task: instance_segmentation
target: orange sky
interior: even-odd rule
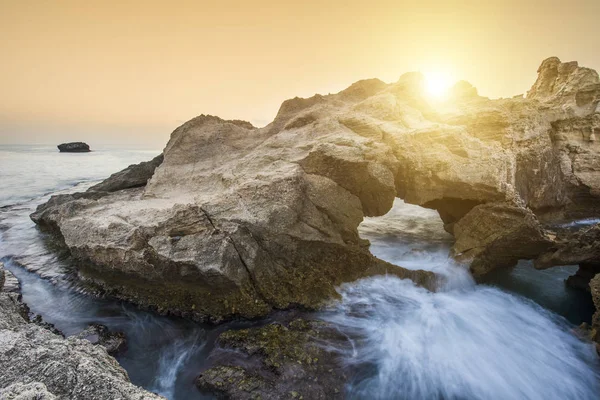
[[[493,97],[510,96],[525,92],[533,82],[541,60],[552,55],[600,70],[600,1],[424,1],[326,1],[190,1],[0,0],[0,143],[53,143],[80,139],[92,144],[123,144],[162,148],[173,128],[201,113],[248,120],[261,127],[272,119],[283,99],[339,91],[359,79],[375,77],[391,82],[405,72],[416,70],[439,70],[475,84],[482,95]]]

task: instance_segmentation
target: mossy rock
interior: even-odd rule
[[[217,349],[219,364],[202,372],[197,381],[197,386],[202,390],[210,392],[220,397],[235,399],[343,399],[343,389],[346,379],[336,353],[326,350],[318,342],[337,343],[343,345],[347,339],[325,322],[300,319],[295,319],[288,323],[273,323],[260,327],[227,331],[219,336]]]

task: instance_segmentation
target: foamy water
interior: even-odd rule
[[[387,216],[366,220],[361,227],[361,234],[371,240],[373,253],[383,259],[413,269],[431,270],[448,278],[448,285],[435,294],[406,281],[391,276],[371,278],[340,287],[342,301],[332,310],[325,314],[324,318],[338,325],[350,337],[357,338],[353,349],[342,354],[344,361],[351,370],[358,370],[348,388],[350,398],[373,399],[597,399],[600,392],[597,357],[591,344],[582,341],[573,334],[573,326],[561,317],[546,310],[530,300],[488,285],[476,285],[465,268],[448,258],[450,239],[444,231],[435,212],[397,202],[393,210]]]

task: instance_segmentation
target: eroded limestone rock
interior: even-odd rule
[[[54,197],[31,216],[40,226],[49,227],[78,261],[80,278],[100,287],[108,293],[160,311],[215,321],[231,318],[263,316],[276,309],[298,306],[314,308],[336,295],[335,286],[382,270],[380,261],[371,255],[356,230],[363,217],[386,214],[397,196],[411,203],[438,210],[448,231],[456,235],[455,253],[470,253],[475,274],[515,263],[520,258],[536,258],[553,244],[541,227],[541,220],[599,215],[600,177],[598,130],[600,83],[594,71],[552,58],[541,64],[538,79],[526,97],[492,100],[482,97],[467,83],[456,84],[448,104],[431,103],[424,94],[422,74],[410,73],[389,85],[377,80],[360,81],[338,94],[285,100],[272,124],[262,128],[201,114],[175,130],[163,152],[164,160],[157,166],[146,186],[100,184],[116,190]],[[405,271],[399,267],[395,270],[430,287],[430,273]],[[110,179],[119,182],[129,168]]]
[[[453,233],[456,239],[453,250],[464,258],[472,260],[470,266],[473,275],[480,276],[499,266],[513,266],[521,259],[532,259],[552,246],[551,240],[542,229],[535,215],[529,209],[515,205],[504,203],[488,203],[475,207],[454,225]]]
[[[552,247],[546,252],[542,253],[535,261],[535,267],[541,269],[562,265],[600,265],[600,224],[596,224],[573,232],[568,232],[557,233],[554,238]]]
[[[57,397],[50,393],[44,384],[40,382],[33,382],[26,384],[18,382],[8,386],[8,387],[0,389],[0,398],[7,400],[55,400]]]

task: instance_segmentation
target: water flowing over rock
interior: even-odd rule
[[[21,303],[17,294],[13,293],[0,292],[0,389],[0,399],[92,399],[101,398],[141,400],[163,399],[159,396],[132,385],[125,370],[109,355],[103,347],[94,345],[88,341],[72,337],[67,339],[43,327],[28,320],[27,307]]]
[[[600,81],[595,71],[553,58],[543,61],[538,78],[526,97],[492,100],[479,96],[471,85],[462,81],[452,89],[448,103],[430,102],[423,92],[423,75],[408,73],[390,85],[375,79],[358,82],[337,94],[285,100],[272,124],[258,129],[247,123],[200,115],[174,130],[159,162],[155,159],[146,166],[130,167],[86,193],[53,198],[32,215],[32,219],[55,234],[78,262],[78,277],[110,294],[159,311],[215,321],[238,317],[254,318],[292,306],[315,308],[337,295],[335,285],[373,274],[394,273],[433,288],[434,276],[423,271],[408,271],[379,260],[368,252],[368,243],[358,237],[357,227],[364,217],[384,215],[396,199],[438,210],[447,230],[456,236],[455,253],[472,260],[472,272],[480,275],[500,266],[510,266],[521,258],[537,258],[555,245],[543,225],[556,220],[600,216],[600,146],[596,138],[600,131]]]

